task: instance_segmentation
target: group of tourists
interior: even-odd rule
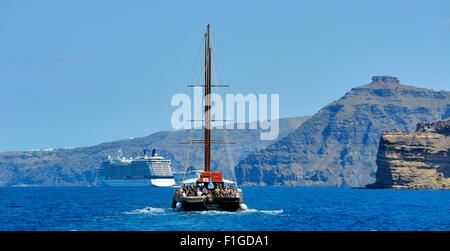
[[[238,194],[236,189],[227,187],[225,184],[218,184],[214,187],[210,187],[210,189],[206,186],[199,182],[200,186],[192,185],[184,185],[178,188],[177,192],[176,192],[178,196],[185,197],[205,196],[210,198],[212,196],[222,198],[233,198],[238,197]]]
[[[219,187],[215,188],[214,192],[216,197],[229,198],[239,197],[238,196],[236,189],[225,187],[227,186],[222,186],[224,187]]]

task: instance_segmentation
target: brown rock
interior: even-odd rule
[[[378,167],[376,175],[376,182],[367,186],[369,188],[415,189],[450,189],[450,136],[447,132],[450,120],[431,123],[419,123],[416,132],[384,132],[381,138],[376,162]]]

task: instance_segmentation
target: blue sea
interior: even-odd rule
[[[169,188],[72,187],[68,188],[0,188],[0,230],[450,230],[450,191],[373,190],[323,187],[243,187],[245,201],[249,208],[247,211],[234,213],[213,211],[201,212],[175,212],[170,207],[173,189]]]

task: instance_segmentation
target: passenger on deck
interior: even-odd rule
[[[197,192],[196,190],[197,194],[198,197],[202,196],[203,193],[202,192],[199,187],[198,189],[197,187]]]
[[[215,190],[215,194],[216,196],[220,196],[221,191],[219,187],[218,186]]]
[[[210,201],[213,197],[222,198],[239,198],[239,194],[238,194],[236,189],[227,187],[225,184],[221,185],[222,184],[215,184],[215,189],[211,190],[207,188],[205,184],[191,185],[187,185],[183,184],[182,186],[178,188],[176,192],[177,196],[186,197],[186,196],[191,197],[196,197],[207,196]]]

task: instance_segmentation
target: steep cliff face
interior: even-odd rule
[[[386,132],[382,135],[376,161],[378,168],[376,175],[376,182],[367,186],[369,188],[415,189],[450,189],[450,120],[433,123],[418,123],[416,132]]]
[[[310,185],[333,186],[364,186],[375,181],[376,163],[375,163],[379,140],[383,131],[391,130],[402,131],[414,131],[417,123],[445,119],[450,115],[450,92],[438,91],[400,84],[398,78],[387,76],[375,76],[370,83],[351,90],[338,100],[333,102],[322,109],[293,132],[263,150],[250,154],[237,165],[236,170],[238,181],[243,184],[262,185]]]
[[[0,152],[0,186],[89,186],[98,184],[95,168],[99,167],[101,158],[110,155],[115,155],[120,148],[126,156],[134,157],[141,153],[144,148],[156,148],[159,154],[172,160],[174,171],[181,171],[188,166],[203,167],[203,146],[181,144],[179,142],[194,138],[201,138],[203,131],[199,130],[185,130],[183,131],[159,132],[148,136],[110,142],[93,146],[68,149],[43,150],[19,152]],[[237,143],[233,145],[213,145],[213,168],[220,167],[228,176],[240,158],[251,152],[262,149],[274,141],[260,141],[261,130],[252,130],[248,129],[240,130],[213,130],[214,138],[224,138]],[[280,135],[284,136],[299,126],[309,117],[306,116],[280,119]]]

